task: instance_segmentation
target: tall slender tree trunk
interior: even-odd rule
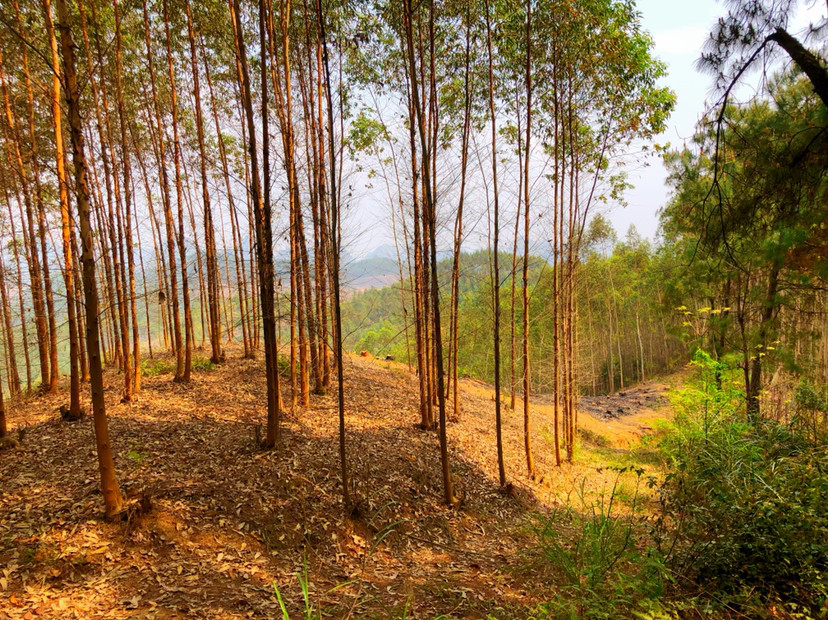
[[[501,418],[501,387],[500,330],[501,326],[499,252],[499,231],[500,227],[499,212],[499,193],[497,167],[497,128],[496,119],[494,65],[492,37],[489,1],[485,1],[486,18],[486,30],[488,61],[489,97],[489,112],[491,120],[493,198],[494,212],[494,221],[493,282],[494,348],[494,367],[496,431],[497,456],[498,460],[499,482],[502,488],[506,486],[506,476],[504,460]]]
[[[279,425],[280,409],[279,380],[275,334],[274,297],[274,280],[272,254],[271,208],[268,202],[262,203],[255,125],[247,55],[244,39],[239,0],[233,0],[230,7],[234,23],[236,53],[240,70],[242,101],[246,115],[246,121],[249,144],[248,149],[251,167],[251,187],[250,196],[252,203],[257,240],[260,291],[265,343],[266,371],[268,390],[268,420],[266,438],[266,447],[274,447],[280,439]],[[260,42],[264,41],[264,26],[263,1],[260,0],[259,11]],[[266,64],[262,72],[263,95],[266,94]],[[263,108],[263,119],[265,128],[267,127],[266,104]],[[263,103],[268,100],[264,96]]]
[[[431,175],[432,156],[426,130],[425,118],[419,97],[412,22],[413,16],[411,0],[404,0],[404,12],[407,47],[409,77],[416,118],[411,120],[417,123],[421,143],[424,190],[424,237],[428,238],[431,256],[431,297],[436,373],[436,384],[438,403],[440,447],[444,496],[444,500],[449,506],[457,504],[457,500],[453,492],[449,462],[446,426],[446,400],[444,388],[443,348],[440,315],[439,290],[437,275],[436,242],[436,211],[435,196],[432,192],[433,182]],[[430,24],[433,36],[433,25],[434,19],[433,11],[430,15]],[[432,80],[436,79],[432,72]]]
[[[196,126],[199,145],[201,181],[204,218],[205,248],[207,267],[207,290],[209,313],[211,356],[212,363],[219,363],[223,357],[221,350],[221,324],[219,312],[219,272],[217,260],[217,250],[215,240],[215,233],[208,185],[207,160],[204,131],[204,124],[201,103],[200,83],[197,52],[190,1],[185,4],[186,10],[193,79],[193,92],[196,114]]]
[[[184,230],[184,204],[181,168],[182,157],[179,130],[176,78],[173,60],[172,43],[169,14],[169,0],[163,0],[163,14],[170,86],[170,101],[172,120],[174,156],[174,165],[178,227],[178,245],[181,270],[181,279],[185,320],[184,365],[180,373],[176,373],[175,380],[189,382],[191,377],[192,351],[191,346],[193,340],[192,325],[192,316],[187,266],[187,251]]]
[[[25,208],[25,218],[21,215],[21,222],[23,230],[25,254],[29,268],[31,297],[34,307],[42,389],[48,389],[50,385],[50,373],[49,364],[50,360],[48,324],[43,296],[40,262],[37,249],[37,241],[34,231],[34,210],[28,176],[21,152],[20,137],[8,90],[2,52],[0,50],[0,86],[3,92],[7,122],[11,136],[7,138],[10,154],[10,158],[17,168],[17,173],[20,180]]]
[[[182,377],[184,371],[183,348],[181,329],[181,323],[175,251],[176,247],[176,238],[174,230],[168,174],[167,169],[165,140],[156,86],[156,78],[151,41],[151,32],[150,23],[146,0],[142,0],[144,21],[145,41],[147,52],[149,79],[155,115],[155,127],[157,135],[158,151],[158,165],[161,178],[162,196],[167,242],[170,291],[169,297],[171,302],[173,313],[173,343],[176,360],[176,378]]]
[[[35,200],[37,208],[37,235],[41,254],[42,268],[43,292],[38,291],[39,295],[44,294],[45,299],[48,327],[49,367],[50,371],[48,385],[45,381],[41,387],[47,388],[50,393],[56,392],[59,375],[57,344],[57,334],[53,293],[48,258],[48,252],[46,242],[46,230],[45,207],[41,181],[38,142],[35,126],[36,111],[28,55],[28,43],[25,39],[22,47],[23,64],[29,107],[30,160],[35,186]],[[18,2],[15,0],[14,4],[20,36],[25,37],[25,30]],[[30,223],[30,235],[32,243],[32,251],[36,252],[35,234]]]
[[[78,85],[75,69],[74,52],[66,0],[57,0],[66,91],[66,95],[73,149],[73,161],[75,172],[75,188],[78,204],[78,217],[81,234],[84,289],[87,311],[87,342],[89,354],[94,424],[101,480],[101,487],[107,517],[112,518],[122,512],[124,503],[116,477],[104,401],[103,373],[100,355],[98,320],[98,304],[92,232],[90,222],[89,193]]]
[[[331,211],[330,223],[332,248],[332,267],[331,280],[333,291],[334,319],[334,342],[338,379],[339,447],[341,480],[343,492],[343,502],[346,512],[351,511],[350,485],[347,465],[343,362],[340,291],[341,225],[341,215],[337,185],[334,126],[333,121],[334,114],[325,23],[321,0],[317,0],[317,15],[320,31],[320,38],[322,42],[325,78],[325,89],[328,112],[328,146],[330,171],[331,193],[330,199]]]
[[[213,114],[225,187],[228,201],[237,285],[239,298],[239,310],[243,337],[244,359],[254,358],[255,354],[250,325],[251,318],[249,313],[246,273],[243,263],[243,252],[241,230],[239,226],[235,202],[233,196],[227,157],[220,126],[216,102],[214,94],[212,80],[206,53],[203,53],[205,71],[210,97],[210,104]]]
[[[124,180],[125,213],[126,217],[125,242],[129,286],[128,291],[130,307],[133,347],[133,363],[132,368],[134,375],[131,386],[127,385],[125,399],[130,400],[141,391],[141,361],[140,334],[138,320],[135,266],[133,250],[133,182],[128,148],[127,123],[122,82],[122,51],[121,16],[118,0],[113,0],[116,44],[116,97],[118,112],[122,153],[121,158]],[[149,327],[149,314],[147,308],[147,321]],[[141,257],[141,265],[143,273],[143,257]],[[149,343],[151,355],[151,335]],[[144,289],[146,293],[146,283]]]
[[[529,348],[530,326],[529,322],[530,314],[529,272],[530,218],[530,170],[532,105],[531,22],[531,0],[527,0],[526,37],[527,52],[526,57],[526,88],[527,104],[524,175],[524,251],[523,274],[523,347],[524,441],[528,476],[534,480],[535,468],[531,442],[530,411],[530,367]]]
[[[71,228],[72,228],[68,184],[65,166],[65,150],[63,140],[62,115],[61,101],[60,62],[50,0],[41,0],[51,52],[53,77],[52,119],[55,133],[55,147],[56,167],[59,189],[59,199],[61,216],[64,266],[63,272],[66,292],[69,338],[70,386],[70,402],[68,419],[76,420],[81,417],[79,359],[79,339],[75,303],[74,267],[72,257]]]

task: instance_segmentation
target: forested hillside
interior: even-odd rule
[[[676,99],[668,69],[632,0],[389,0],[3,0],[0,20],[0,617],[109,617],[742,617],[824,618],[828,609],[828,84],[825,7],[785,1],[732,0],[708,34],[696,65],[711,76],[711,101],[680,148],[666,143]],[[611,224],[641,170],[654,163],[667,167],[667,191],[658,218],[653,239]]]
[[[633,228],[622,242],[605,219],[599,216],[592,220],[586,232],[575,299],[580,317],[576,338],[577,376],[579,393],[594,395],[612,392],[683,366],[695,348],[706,346],[703,338],[687,327],[685,311],[678,306],[696,297],[682,294],[684,270],[672,250],[641,239]],[[348,299],[343,308],[344,346],[356,353],[367,352],[372,356],[392,356],[396,361],[415,364],[412,332],[406,320],[409,315],[410,280],[385,288],[366,290]],[[460,376],[477,378],[493,384],[492,331],[492,307],[491,254],[481,251],[460,256],[458,330]],[[531,316],[530,353],[537,361],[532,370],[532,387],[542,393],[553,393],[553,350],[555,322],[551,313],[554,281],[551,264],[539,257],[530,257]],[[500,338],[505,367],[520,366],[522,325],[510,319]],[[511,273],[502,279],[501,313],[505,318],[521,312],[519,285],[513,287]],[[449,285],[451,274],[451,261],[440,262],[438,276]],[[500,261],[511,265],[512,256],[501,252]],[[510,392],[516,391],[512,372],[509,385]],[[520,271],[522,256],[515,263]]]

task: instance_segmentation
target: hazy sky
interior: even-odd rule
[[[679,147],[692,136],[696,122],[704,112],[706,99],[711,99],[711,77],[699,73],[694,67],[704,41],[717,18],[724,10],[723,4],[710,0],[695,0],[691,2],[666,2],[662,0],[640,0],[637,4],[642,14],[643,27],[652,34],[655,41],[655,55],[667,64],[668,75],[664,82],[677,94],[676,108],[668,122],[668,129],[656,140],[661,144],[669,143],[674,147]],[[657,227],[657,212],[665,203],[669,191],[664,184],[666,171],[660,159],[651,156],[648,167],[629,174],[634,187],[627,195],[628,207],[610,207],[609,216],[620,236],[624,234],[633,222],[641,235],[654,237]]]

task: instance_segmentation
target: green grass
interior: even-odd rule
[[[210,372],[215,370],[216,366],[210,359],[202,357],[194,357],[191,362],[191,366],[192,370]]]
[[[153,377],[165,374],[171,374],[175,372],[175,366],[163,360],[156,360],[148,359],[141,362],[142,375],[145,377]]]

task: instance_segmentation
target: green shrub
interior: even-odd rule
[[[731,604],[744,605],[781,602],[800,610],[824,609],[828,587],[825,573],[828,568],[828,456],[825,449],[793,426],[772,421],[748,423],[741,394],[730,387],[733,369],[716,362],[701,352],[695,358],[696,377],[674,400],[677,413],[674,431],[661,443],[672,467],[660,489],[662,513],[654,534],[657,547],[669,557],[669,567]]]
[[[282,356],[278,356],[277,359],[278,372],[281,377],[289,378],[290,374],[290,362],[289,358]]]
[[[215,370],[216,366],[210,359],[202,357],[196,357],[191,360],[191,366],[192,370],[203,371],[211,372]]]
[[[642,542],[646,543],[646,532],[641,525],[639,488],[643,469],[619,468],[610,493],[602,493],[596,501],[587,501],[583,481],[576,494],[575,508],[569,500],[548,519],[541,520],[538,532],[542,552],[551,565],[559,572],[563,582],[562,595],[543,605],[536,612],[537,618],[606,618],[629,617],[635,609],[662,596],[666,577],[660,556],[653,547],[640,552]],[[636,486],[629,499],[630,511],[626,516],[617,515],[617,506],[621,499],[621,475],[631,471],[636,475]]]
[[[805,379],[801,379],[794,392],[795,409],[791,424],[801,432],[808,435],[815,441],[825,443],[828,435],[828,400],[825,386],[818,386]]]
[[[610,447],[611,443],[605,436],[586,428],[579,428],[577,431],[579,437],[585,442],[598,447]]]
[[[141,362],[142,376],[149,377],[153,377],[164,374],[171,374],[175,372],[175,366],[163,360],[148,359]]]

